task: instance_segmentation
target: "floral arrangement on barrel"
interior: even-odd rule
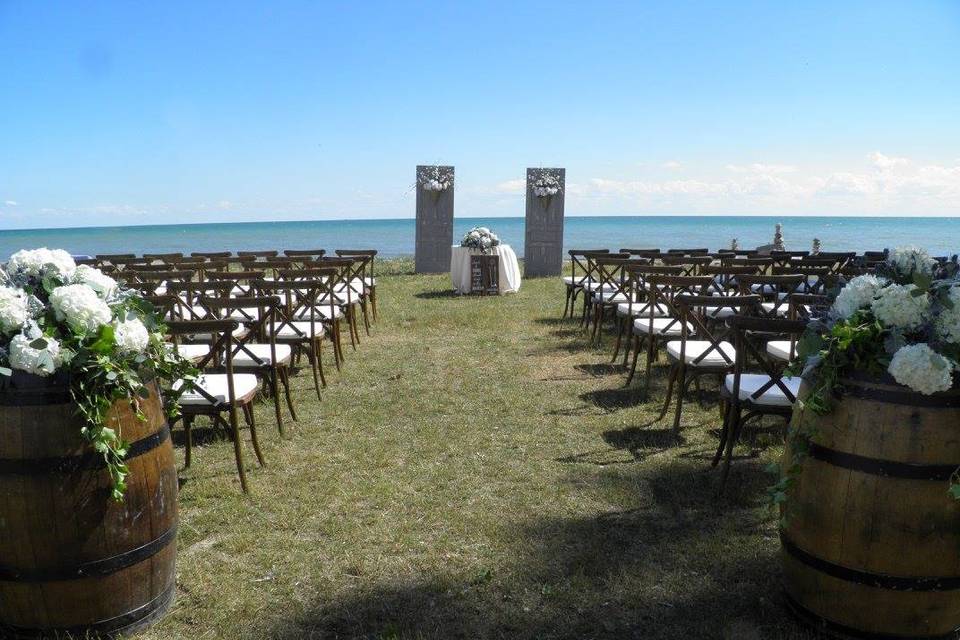
[[[425,166],[418,169],[417,181],[424,191],[437,192],[442,192],[452,187],[454,182],[454,175],[451,167],[431,166]]]
[[[501,242],[498,236],[485,227],[475,227],[465,234],[461,241],[461,246],[479,251],[485,254],[489,253],[493,248],[499,246]]]
[[[877,275],[861,275],[850,280],[838,293],[827,316],[811,323],[798,345],[798,362],[813,385],[806,403],[811,410],[822,414],[830,411],[834,394],[843,376],[855,370],[879,377],[888,374],[898,383],[926,396],[948,390],[957,385],[956,371],[960,370],[960,269],[955,255],[951,260],[937,261],[920,248],[906,247],[894,250],[886,262],[877,269]]]
[[[561,193],[563,186],[559,176],[547,170],[540,170],[534,178],[531,184],[531,189],[535,196],[540,197],[550,197]]]
[[[139,401],[149,395],[149,383],[154,379],[192,379],[196,373],[193,367],[169,348],[163,340],[163,328],[151,305],[141,297],[98,269],[87,265],[77,265],[67,251],[40,249],[17,251],[0,270],[0,386],[13,390],[48,384],[68,384],[72,398],[85,422],[80,433],[105,460],[113,483],[113,499],[121,500],[125,492],[128,470],[124,461],[127,449],[122,434],[107,425],[107,415],[114,402],[127,399],[142,419]],[[176,416],[178,394],[173,390],[167,399],[167,411]]]

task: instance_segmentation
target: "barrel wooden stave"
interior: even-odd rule
[[[107,627],[136,625],[142,621],[127,613],[143,610],[145,603],[162,609],[172,595],[174,580],[177,479],[172,446],[156,387],[152,387],[150,397],[140,403],[147,419],[141,422],[127,402],[117,402],[110,412],[110,425],[118,428],[127,442],[149,444],[148,450],[127,460],[130,471],[126,496],[121,504],[110,499],[111,480],[105,469],[24,475],[0,473],[0,566],[49,572],[33,580],[0,579],[0,623],[16,630],[75,629],[105,623]],[[90,447],[79,435],[82,422],[69,403],[28,406],[0,406],[0,459],[29,461],[44,458],[73,458],[90,454]],[[88,577],[64,579],[67,569],[108,559],[117,559],[115,566]],[[130,551],[146,546],[144,553],[131,555]]]
[[[804,459],[801,474],[789,492],[783,556],[785,588],[789,597],[800,607],[817,618],[860,632],[908,637],[934,637],[948,635],[960,626],[960,591],[955,588],[908,590],[877,586],[873,576],[915,579],[960,577],[960,505],[947,494],[948,480],[884,476],[847,466],[851,461],[832,462],[813,455]],[[904,387],[850,380],[844,381],[851,393],[843,396],[829,415],[817,416],[802,406],[808,390],[802,389],[793,420],[814,427],[812,443],[827,450],[874,460],[902,463],[925,470],[930,464],[945,468],[960,463],[960,440],[955,432],[960,424],[960,406],[937,406],[917,394],[910,394],[916,404],[905,404]],[[788,549],[792,545],[814,560],[802,560]],[[791,464],[789,446],[783,464]],[[828,565],[811,566],[823,560]]]

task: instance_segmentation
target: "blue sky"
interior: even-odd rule
[[[528,166],[567,167],[567,214],[721,214],[960,215],[960,1],[900,2],[337,2],[105,2],[55,3],[0,1],[0,228],[241,220],[412,217],[411,187],[418,162],[457,165],[457,215],[523,215],[523,170]]]

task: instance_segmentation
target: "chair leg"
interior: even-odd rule
[[[310,363],[315,387],[315,391],[319,400],[321,400],[320,384],[318,370],[318,366],[319,354],[316,348],[316,342],[314,341],[311,346],[308,356]]]
[[[258,461],[261,466],[265,466],[265,462],[259,444],[256,429],[256,425],[253,404],[245,404],[243,406],[245,421],[246,421],[251,433],[251,441]]]
[[[734,447],[738,439],[741,427],[741,419],[738,405],[733,417],[729,435],[727,440],[723,466],[718,491],[718,495],[723,493],[728,479],[733,452]]]
[[[183,423],[185,434],[185,467],[188,468],[191,466],[192,458],[192,427],[194,416],[190,415],[183,415]]]
[[[572,290],[570,287],[566,287],[565,294],[565,304],[562,316],[560,317],[563,319],[567,318],[571,300]]]
[[[282,367],[279,370],[280,380],[283,387],[287,406],[293,420],[298,422],[298,419],[292,399],[289,381],[289,371],[287,367]]]
[[[673,427],[673,431],[675,435],[679,436],[680,430],[680,424],[684,399],[691,381],[697,380],[696,371],[692,378],[688,380],[686,376],[686,366],[681,366],[680,369],[678,389]]]
[[[615,363],[618,359],[624,336],[627,319],[626,317],[622,318],[618,316],[616,321],[618,325],[618,331],[611,363]]]
[[[338,318],[332,322],[331,329],[331,338],[333,343],[335,364],[337,371],[341,370],[342,353],[340,349],[340,319]]]
[[[668,385],[666,395],[663,406],[659,415],[656,419],[656,421],[662,420],[665,416],[669,408],[673,393],[674,385],[678,375],[679,370],[681,366],[679,362],[674,364],[671,368],[668,380]]]
[[[327,388],[327,383],[324,372],[322,355],[323,339],[322,337],[316,339],[317,366],[322,388]]]
[[[245,493],[249,493],[245,472],[243,460],[242,448],[238,431],[238,424],[236,412],[236,408],[232,405],[229,410],[230,418],[230,424],[234,433],[233,439],[235,458],[242,491]]]
[[[376,292],[376,285],[371,285],[370,290],[370,299],[372,314],[374,322],[378,321],[377,299]]]
[[[270,390],[272,397],[274,408],[275,417],[279,434],[282,436],[284,435],[284,428],[282,415],[281,411],[279,391],[279,367],[273,367],[268,373]]]
[[[370,330],[370,324],[368,312],[368,307],[366,299],[361,299],[361,307],[365,329],[366,334],[368,337],[371,335]]]
[[[634,378],[641,348],[641,337],[638,333],[634,338],[632,363],[624,386],[629,386]]]
[[[347,316],[348,322],[348,327],[350,334],[351,345],[354,351],[356,351],[357,343],[359,339],[359,336],[356,330],[356,315],[354,305],[348,305],[348,312]]]
[[[649,391],[652,374],[652,368],[658,354],[658,347],[657,340],[654,336],[650,336],[647,345],[647,352],[645,376],[643,389],[644,401],[647,401],[649,397]]]

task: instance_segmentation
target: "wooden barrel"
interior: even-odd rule
[[[844,392],[829,415],[819,416],[803,406],[808,389],[803,387],[792,420],[813,432],[806,457],[800,457],[802,469],[795,485],[789,490],[781,536],[786,598],[794,610],[802,617],[834,635],[864,638],[954,638],[960,626],[960,504],[948,494],[951,474],[960,466],[960,390],[926,396],[915,393],[889,379],[852,378],[843,380]],[[792,463],[789,445],[784,457],[784,466]]]
[[[130,473],[124,501],[118,502],[110,497],[111,480],[102,459],[79,434],[83,421],[77,416],[63,380],[55,381],[29,377],[8,381],[0,393],[0,637],[63,637],[66,632],[82,638],[89,633],[106,636],[131,632],[152,622],[166,610],[174,596],[178,483],[170,434],[155,385],[151,385],[149,397],[141,402],[147,420],[139,420],[126,400],[117,402],[109,412],[110,423],[130,445],[127,461]]]

